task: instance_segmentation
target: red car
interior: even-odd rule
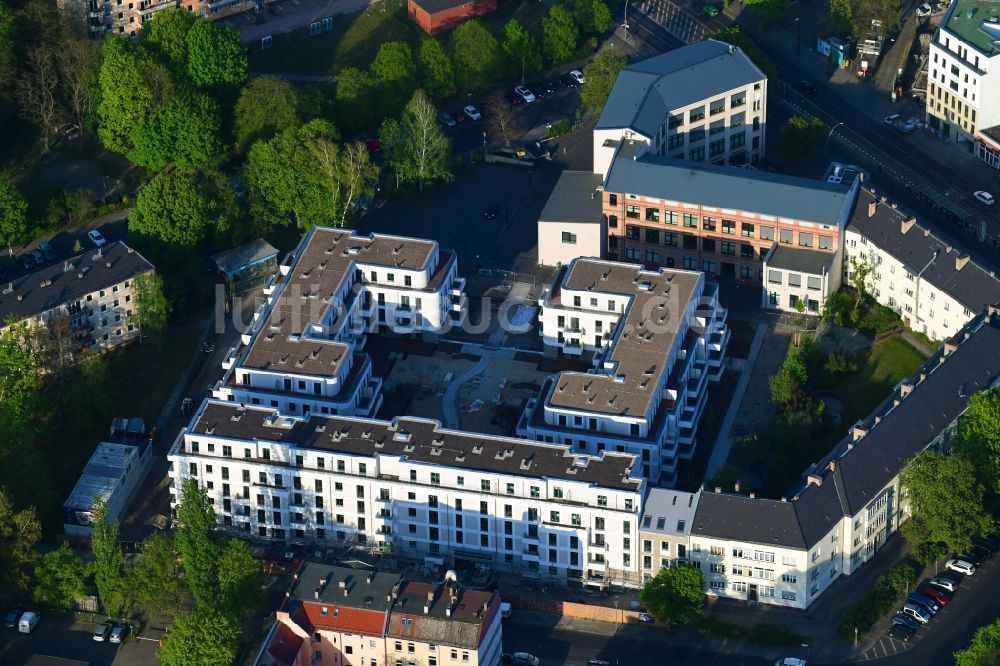
[[[451,114],[457,124],[461,124],[465,122],[467,118],[462,110],[459,110],[458,112]]]
[[[371,153],[375,154],[381,152],[381,144],[379,140],[375,139],[366,139],[365,142],[366,146]]]
[[[927,585],[921,591],[921,593],[935,600],[940,605],[943,607],[947,606],[950,602],[949,596],[939,589],[933,586]]]
[[[513,92],[508,92],[510,93],[506,93],[505,98],[510,106],[517,106],[522,105],[526,102],[522,98]]]

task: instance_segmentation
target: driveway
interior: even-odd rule
[[[256,42],[265,36],[287,33],[309,25],[313,22],[336,15],[358,12],[372,4],[372,0],[289,0],[291,1],[270,4],[267,10],[256,15],[256,22],[250,22],[251,13],[235,15],[221,21],[237,31],[244,42]]]

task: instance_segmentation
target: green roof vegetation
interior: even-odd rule
[[[948,32],[952,33],[989,56],[1000,53],[1000,0],[955,0],[949,9],[944,22],[944,26]],[[990,17],[995,17],[995,23],[991,23]]]

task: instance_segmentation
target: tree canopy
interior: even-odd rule
[[[436,39],[428,38],[422,41],[419,51],[419,67],[420,79],[424,88],[430,97],[435,100],[445,99],[455,94],[456,90],[455,76],[453,66],[443,46]]]
[[[35,586],[32,592],[32,598],[37,603],[43,603],[62,611],[70,611],[77,600],[84,598],[88,594],[86,579],[90,572],[90,566],[83,562],[65,540],[60,547],[43,555],[35,568]]]
[[[586,111],[593,114],[600,114],[615,82],[620,72],[627,64],[626,58],[614,48],[604,48],[598,52],[592,60],[585,65],[583,71],[587,84],[580,88],[581,101]]]
[[[199,610],[209,609],[216,604],[219,594],[216,576],[220,551],[214,537],[216,522],[216,515],[204,488],[199,487],[197,480],[188,477],[182,484],[180,501],[177,510],[178,525],[175,534],[175,544],[181,558],[186,580]]]
[[[41,537],[41,526],[36,514],[34,507],[17,510],[6,491],[0,487],[0,585],[11,587],[23,592],[30,588],[32,571],[38,555],[34,549]]]
[[[483,86],[490,82],[496,74],[499,64],[499,51],[496,39],[482,23],[474,19],[460,24],[452,34],[450,44],[453,66],[460,90],[469,91]]]
[[[191,169],[214,165],[220,161],[223,148],[219,139],[221,120],[217,103],[207,95],[195,93],[183,93],[158,106],[146,120],[131,131],[130,138],[133,147],[128,153],[129,158],[135,163],[155,171],[159,171],[169,166]]]
[[[273,76],[254,77],[243,89],[236,103],[234,112],[235,136],[237,146],[245,152],[258,139],[269,139],[280,132],[300,124],[298,96],[295,89],[290,83]]]
[[[966,411],[959,420],[958,443],[960,450],[973,464],[981,483],[992,493],[1000,492],[1000,389],[994,388],[971,395]]]
[[[122,552],[118,520],[108,522],[106,504],[102,501],[98,501],[95,506],[91,540],[92,548],[95,558],[93,565],[96,586],[101,604],[110,617],[122,619],[129,617],[134,601],[133,591],[125,575],[125,565]]]
[[[578,29],[571,15],[562,5],[555,4],[550,7],[549,14],[543,20],[543,48],[545,56],[549,63],[554,64],[560,63],[570,59],[576,48],[578,36]]]
[[[163,63],[177,76],[186,76],[188,57],[188,34],[194,24],[198,21],[198,17],[190,11],[171,7],[155,13],[144,21],[140,35],[140,42]]]
[[[512,18],[504,26],[502,48],[508,63],[508,69],[522,78],[525,74],[537,71],[542,67],[542,61],[540,51],[535,40],[516,18]]]
[[[955,666],[994,666],[1000,662],[1000,619],[979,628],[974,635],[969,646],[954,653]]]
[[[237,655],[237,638],[239,634],[239,627],[234,617],[220,610],[209,607],[199,607],[194,613],[182,615],[168,629],[164,635],[162,646],[158,654],[162,666],[215,666],[234,663]]]
[[[663,566],[656,575],[647,581],[640,593],[640,598],[655,619],[673,624],[686,624],[703,613],[704,601],[703,576],[699,569],[686,565],[668,568]]]
[[[148,272],[136,276],[133,280],[133,291],[135,303],[135,320],[141,328],[142,334],[148,336],[157,341],[161,341],[165,333],[172,309],[172,305],[165,295],[163,285],[163,279],[158,273]]]
[[[369,69],[379,101],[379,106],[387,113],[397,113],[411,93],[415,84],[417,73],[416,63],[410,46],[404,41],[389,41],[382,44]]]
[[[992,520],[984,509],[984,488],[978,483],[972,463],[958,451],[945,455],[929,449],[920,453],[907,463],[900,474],[900,482],[906,493],[913,517],[901,526],[904,537],[923,548],[914,548],[914,557],[926,565],[947,551],[962,552],[970,549],[972,538],[987,534],[992,527]]]
[[[450,143],[437,121],[435,109],[423,90],[417,90],[407,105],[399,119],[388,119],[383,123],[380,133],[382,143],[388,162],[401,182],[416,182],[421,193],[426,182],[451,179],[452,175],[449,169]]]
[[[227,26],[205,19],[199,19],[191,27],[186,36],[187,46],[187,72],[192,82],[200,86],[238,86],[243,84],[248,76],[248,67],[247,52],[238,34]]]
[[[792,116],[781,128],[778,138],[778,149],[788,158],[797,161],[807,161],[814,156],[827,129],[823,121],[816,117],[807,119],[800,116]]]
[[[218,222],[218,213],[193,174],[177,171],[160,173],[146,184],[137,196],[135,206],[128,215],[129,231],[157,238],[166,243],[189,247],[201,241],[207,231]]]
[[[9,173],[0,171],[0,242],[8,248],[9,255],[13,256],[13,246],[23,240],[27,232],[27,216],[28,204],[17,188]]]
[[[96,111],[99,120],[98,137],[106,148],[125,155],[131,147],[130,135],[149,115],[157,100],[152,81],[170,80],[163,71],[156,71],[160,66],[149,61],[136,45],[124,38],[112,35],[102,41],[101,65],[98,76],[99,86],[101,92]]]

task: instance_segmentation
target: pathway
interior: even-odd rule
[[[918,338],[909,330],[904,330],[901,334],[902,338],[921,353],[928,357],[928,358],[933,355],[935,350],[933,349]]]
[[[758,323],[751,345],[748,357],[746,361],[712,451],[705,474],[706,479],[712,478],[726,463],[732,444],[731,433],[732,426],[741,404],[749,382],[756,359],[768,328],[767,324]]]
[[[475,365],[464,373],[451,381],[446,389],[442,399],[442,407],[444,416],[445,426],[449,428],[459,428],[459,423],[457,409],[457,395],[459,390],[463,384],[474,376],[484,371],[490,363],[491,356],[484,351],[483,354]]]

